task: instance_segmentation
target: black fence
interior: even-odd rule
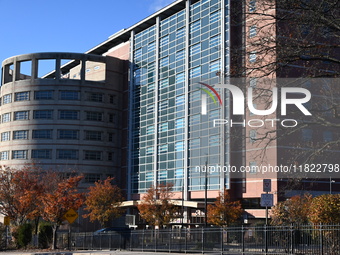
[[[95,233],[62,233],[58,234],[58,248],[85,250],[102,249],[117,249],[137,251],[172,252],[230,254],[305,254],[318,255],[340,255],[340,225],[325,225],[311,226],[310,225],[297,227],[291,226],[269,226],[253,227],[249,226],[222,228],[169,229],[155,230],[136,230],[97,234]]]

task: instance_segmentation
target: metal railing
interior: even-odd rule
[[[58,236],[58,248],[65,248],[85,250],[110,249],[121,249],[133,251],[176,252],[194,253],[192,252],[223,254],[298,254],[327,255],[340,254],[340,225],[321,225],[315,226],[305,225],[300,227],[292,226],[263,226],[259,227],[245,226],[239,227],[217,228],[173,229],[149,230],[133,230],[129,231],[97,234],[93,233],[60,233]]]

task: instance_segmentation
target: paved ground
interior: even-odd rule
[[[2,251],[1,250],[0,255],[6,255],[4,254],[13,255],[138,255],[142,253],[144,255],[169,255],[169,253],[163,253],[157,252],[158,253],[146,252],[141,252],[121,251],[68,251],[48,252],[39,252],[9,251]],[[172,255],[183,255],[183,253],[170,253]]]

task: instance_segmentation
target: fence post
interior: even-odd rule
[[[202,248],[201,251],[203,255],[204,253],[205,240],[204,235],[204,227],[202,227]]]
[[[290,230],[290,236],[291,244],[290,251],[291,249],[291,254],[294,254],[294,240],[295,242],[294,237],[294,228],[293,223],[291,223]]]
[[[322,228],[322,224],[320,223],[319,233],[320,237],[319,236],[320,240],[320,255],[323,255],[323,237]]]
[[[169,254],[171,251],[171,241],[173,234],[173,230],[174,229],[170,228],[169,239]]]
[[[184,235],[185,239],[184,238],[185,241],[185,252],[186,254],[188,249],[187,248],[187,244],[188,232],[188,228],[186,228],[185,230],[184,228],[184,233],[185,237]]]
[[[142,252],[144,252],[144,248],[145,236],[145,229],[143,229],[142,236]]]
[[[242,225],[242,231],[241,232],[242,236],[241,241],[242,239],[242,255],[244,255],[245,249],[245,236],[244,238],[245,234],[245,231],[243,223]]]
[[[220,239],[221,245],[221,255],[223,255],[224,246],[223,241],[223,232],[224,228],[222,226],[220,229],[220,237],[221,241]]]
[[[158,229],[154,229],[154,240],[155,248],[155,252],[157,252],[157,240],[158,236],[157,238],[157,232],[156,234],[157,230]]]
[[[269,254],[268,253],[268,245],[267,230],[267,226],[265,223],[264,228],[264,237],[265,241],[264,239],[265,243],[265,255]]]

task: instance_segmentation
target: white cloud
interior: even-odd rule
[[[161,9],[166,6],[175,1],[176,0],[153,0],[151,5],[150,6],[150,11],[155,12]]]

